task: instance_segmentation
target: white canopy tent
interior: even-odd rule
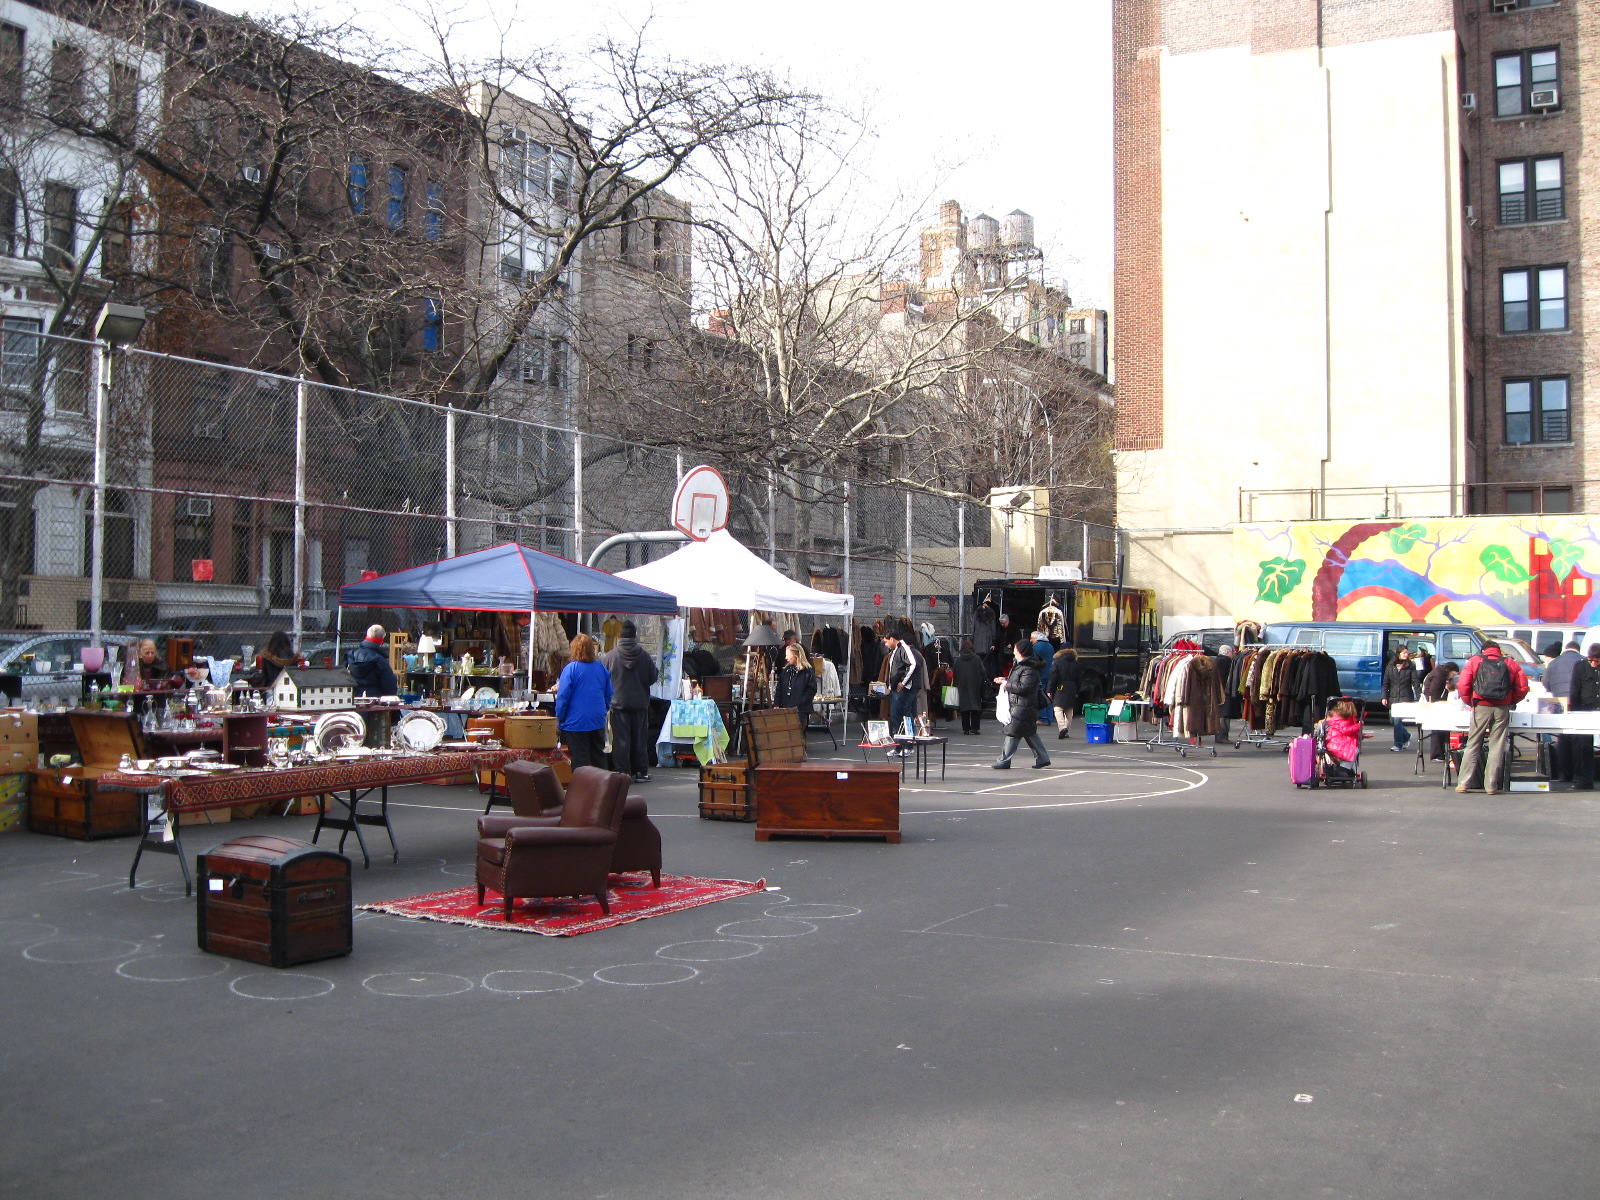
[[[821,615],[848,616],[854,612],[854,596],[825,592],[796,583],[754,554],[724,529],[717,529],[702,541],[693,541],[660,560],[617,573],[617,577],[676,596],[679,607],[743,611],[760,610]]]
[[[755,555],[724,529],[715,529],[702,541],[693,541],[660,560],[616,573],[619,578],[674,595],[680,607],[750,612],[754,610],[848,617],[854,612],[854,595],[825,592],[795,582]],[[848,697],[848,663],[854,625],[846,621],[846,665],[841,676],[841,692]]]

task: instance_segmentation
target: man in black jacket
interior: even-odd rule
[[[355,685],[354,696],[390,696],[398,693],[397,681],[384,647],[386,632],[382,625],[374,624],[367,629],[364,641],[348,653],[346,663]]]
[[[618,644],[601,659],[611,674],[613,689],[611,720],[613,748],[612,761],[615,769],[630,773],[636,782],[650,780],[648,770],[652,753],[647,728],[651,695],[649,689],[658,679],[657,667],[649,654],[638,642],[636,624],[630,620],[621,624]]]
[[[1568,701],[1568,711],[1600,711],[1600,643],[1588,645],[1586,657],[1575,664],[1572,671]],[[1570,757],[1574,790],[1593,790],[1595,770],[1594,739],[1592,735],[1564,735],[1570,738]]]

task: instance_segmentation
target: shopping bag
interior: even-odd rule
[[[959,708],[959,693],[958,688],[953,685],[946,685],[943,689],[942,696],[942,700],[944,707],[954,709]]]
[[[998,690],[996,698],[996,721],[1003,726],[1009,723],[1009,717],[1010,699],[1009,694],[1003,687]]]

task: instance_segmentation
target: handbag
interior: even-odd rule
[[[942,691],[942,700],[944,707],[951,709],[955,709],[959,708],[959,691],[957,687],[953,685],[946,685]]]

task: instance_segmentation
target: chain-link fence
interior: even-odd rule
[[[612,534],[668,528],[671,499],[679,478],[706,458],[495,412],[470,412],[212,363],[7,329],[0,357],[0,628],[135,630],[291,629],[314,641],[330,625],[341,584],[510,541],[583,561]],[[730,486],[730,532],[789,576],[812,587],[855,594],[862,619],[905,615],[947,634],[965,630],[972,590],[982,579],[1034,576],[1053,565],[1056,577],[1115,578],[1115,530],[1052,516],[1047,489],[1011,489],[984,500],[950,498],[814,474],[782,473],[710,457]],[[613,545],[598,565],[617,571],[671,551],[662,543]]]

